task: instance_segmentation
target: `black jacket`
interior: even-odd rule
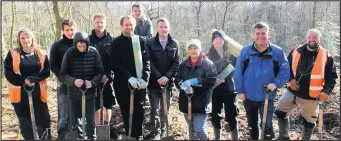
[[[59,73],[61,69],[61,65],[63,57],[67,49],[71,48],[73,45],[73,39],[69,39],[64,35],[63,34],[63,38],[53,43],[53,44],[50,51],[50,56],[51,70],[57,77],[60,82],[59,76]]]
[[[100,56],[97,50],[93,47],[87,45],[87,47],[86,51],[82,53],[75,47],[73,47],[67,50],[63,58],[60,74],[60,78],[62,82],[68,86],[69,90],[69,94],[70,98],[78,99],[80,100],[82,95],[81,92],[78,87],[75,86],[74,81],[77,79],[87,80],[92,82],[92,88],[89,88],[86,93],[86,99],[95,98],[97,95],[97,87],[100,82],[104,72],[103,67]],[[76,40],[77,36],[77,33],[75,36],[75,40]],[[88,37],[82,37],[83,39]],[[75,42],[76,43],[79,41],[75,41]]]
[[[91,46],[95,47],[99,53],[101,57],[102,62],[104,71],[104,73],[107,77],[111,78],[110,76],[111,74],[109,58],[110,53],[111,43],[113,38],[110,34],[110,33],[105,30],[104,33],[104,35],[100,38],[96,36],[95,30],[92,30],[91,35],[89,35],[90,45]]]
[[[232,56],[226,59],[225,58],[221,58],[215,48],[212,46],[209,51],[207,55],[212,62],[214,63],[217,70],[217,73],[220,74],[223,70],[224,68],[230,64],[232,64],[233,67],[235,67],[236,61],[237,58],[231,55]],[[225,78],[225,82],[216,87],[214,90],[221,94],[236,94],[233,77],[234,71],[232,73]]]
[[[125,90],[128,89],[128,79],[131,77],[137,77],[136,74],[134,58],[133,52],[132,41],[130,37],[123,36],[123,34],[121,34],[121,35],[113,39],[110,55],[110,67],[112,71],[113,71],[115,76],[114,79],[114,87],[116,86],[115,91]],[[148,51],[147,53],[144,46],[145,42],[145,41],[140,35],[140,43],[142,58],[143,68],[142,79],[146,81],[148,84],[148,82],[150,75],[150,63]],[[116,89],[117,88],[123,88],[121,89]]]
[[[40,73],[41,65],[39,62],[39,58],[36,52],[28,53],[22,52],[24,51],[19,51],[21,56],[22,56],[20,62],[20,74],[16,74],[13,70],[13,59],[10,52],[9,51],[4,61],[4,73],[7,80],[7,81],[16,86],[23,86],[25,83],[25,79],[27,79],[31,82],[35,82],[35,88],[32,94],[33,98],[36,99],[40,99],[40,95],[39,82],[43,80],[48,78],[50,75],[50,63],[47,56],[45,56],[44,68]],[[22,87],[21,92],[22,96],[23,94],[27,95],[27,94]],[[19,50],[17,47],[15,50]]]
[[[185,61],[180,64],[179,68],[175,77],[175,83],[176,87],[180,90],[179,99],[178,104],[179,102],[179,108],[181,112],[187,113],[188,111],[188,100],[184,91],[180,89],[180,83],[192,78],[197,78],[199,83],[203,86],[199,88],[197,87],[193,87],[194,94],[192,98],[192,112],[195,113],[210,113],[212,109],[212,104],[211,104],[213,88],[214,85],[216,80],[215,78],[217,74],[216,68],[211,60],[204,56],[202,56],[197,62],[196,66],[193,68],[191,64],[190,59],[186,59]]]
[[[160,87],[157,81],[157,80],[163,76],[166,76],[169,80],[169,85],[168,83],[169,88],[174,86],[173,81],[177,68],[178,70],[180,58],[179,57],[179,45],[178,41],[172,38],[171,35],[168,35],[168,40],[165,48],[164,50],[162,46],[160,43],[158,34],[156,34],[156,36],[147,40],[145,45],[150,57],[151,73],[148,88],[155,89],[160,89]]]
[[[311,73],[313,66],[311,66],[314,61],[315,61],[318,51],[316,51],[312,52],[307,49],[307,44],[301,47],[297,50],[301,55],[300,61],[298,63],[296,75],[297,81],[299,77],[300,78],[303,72],[306,71],[304,74],[308,74],[309,75],[304,75],[301,79],[299,83],[300,88],[299,91],[295,91],[288,87],[287,89],[295,95],[304,99],[309,99],[314,100],[315,98],[310,97],[309,94],[310,81]],[[336,68],[332,57],[328,53],[328,57],[327,62],[325,68],[325,73],[324,75],[325,83],[323,87],[322,92],[329,94],[331,93],[336,83],[336,79],[338,78],[336,71]],[[290,80],[295,78],[294,77],[292,69],[292,50],[288,56],[287,56],[290,68]],[[306,69],[309,68],[308,70]]]

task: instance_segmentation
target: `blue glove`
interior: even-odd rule
[[[189,87],[183,91],[185,91],[185,93],[190,94],[194,93],[193,92],[193,88],[191,87]]]
[[[187,80],[181,84],[181,89],[183,90],[187,90],[191,85],[195,85],[198,84],[198,79],[197,78],[193,78],[188,80]]]

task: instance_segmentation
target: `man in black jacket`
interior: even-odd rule
[[[52,46],[50,52],[50,56],[51,70],[56,76],[58,80],[57,94],[58,108],[58,135],[57,139],[59,140],[63,140],[65,136],[71,128],[69,121],[70,116],[69,115],[69,110],[70,104],[68,99],[67,86],[61,82],[59,72],[60,72],[63,55],[65,54],[66,50],[72,47],[74,35],[76,31],[76,24],[74,20],[69,19],[65,19],[64,21],[63,19],[62,23],[63,38],[55,42]]]
[[[166,91],[167,99],[167,108],[169,109],[171,93],[171,88],[174,86],[173,81],[176,71],[179,66],[179,44],[177,40],[176,40],[169,34],[170,26],[168,19],[162,18],[157,21],[157,32],[156,36],[146,41],[146,48],[150,54],[151,66],[151,74],[148,87],[148,93],[151,106],[151,120],[150,118],[152,129],[150,139],[158,140],[165,136],[165,124],[164,119],[168,117],[164,117],[164,111],[162,99],[162,91],[160,86],[168,86]]]
[[[83,32],[78,32],[75,34],[74,43],[75,47],[68,49],[63,58],[60,74],[61,81],[67,85],[69,89],[69,97],[71,101],[72,106],[71,110],[75,118],[72,120],[78,125],[76,127],[79,139],[84,139],[82,135],[85,134],[85,139],[96,140],[95,126],[94,125],[95,99],[97,92],[97,88],[100,83],[102,77],[104,72],[103,67],[100,56],[97,50],[93,47],[89,46],[89,39],[87,34]],[[80,89],[84,89],[84,86],[87,90],[85,94],[86,99],[85,104],[85,109],[86,123],[82,123],[82,108],[81,110],[82,99],[81,101],[82,95]],[[82,129],[82,124],[86,124],[86,135]]]
[[[99,53],[101,57],[102,65],[103,63],[104,74],[102,78],[101,79],[101,86],[98,88],[95,107],[95,121],[96,125],[100,125],[100,92],[102,87],[103,89],[103,110],[104,114],[103,121],[104,119],[104,124],[109,124],[110,122],[112,110],[111,110],[113,105],[115,105],[115,99],[111,85],[112,79],[111,75],[111,71],[109,67],[110,62],[109,61],[110,50],[112,39],[113,38],[110,34],[105,28],[106,28],[106,17],[103,13],[99,13],[95,15],[94,16],[94,29],[93,29],[91,34],[89,37],[90,42],[90,46],[92,46],[96,48]]]
[[[129,130],[129,118],[130,92],[128,88],[128,84],[135,88],[140,89],[137,91],[135,91],[134,99],[133,124],[131,136],[137,139],[142,135],[142,125],[144,117],[143,99],[146,95],[145,90],[147,86],[150,75],[150,65],[149,56],[144,47],[145,40],[140,36],[140,43],[142,59],[143,66],[142,79],[137,78],[135,67],[134,57],[133,52],[132,40],[131,36],[133,35],[136,23],[135,19],[131,16],[125,16],[120,19],[120,24],[122,32],[121,35],[113,39],[110,55],[111,68],[115,75],[113,82],[116,98],[121,110],[124,121],[125,130],[127,135]]]
[[[277,139],[282,140],[286,140],[290,139],[288,133],[290,127],[289,123],[289,119],[287,115],[290,112],[296,107],[295,104],[299,105],[301,114],[303,118],[303,123],[302,140],[310,140],[318,115],[319,105],[316,100],[326,102],[335,85],[337,77],[336,68],[332,57],[325,48],[324,49],[321,45],[322,36],[319,30],[315,29],[311,29],[307,32],[306,39],[306,44],[302,46],[299,46],[292,50],[288,56],[288,58],[290,69],[290,79],[287,84],[288,88],[284,92],[279,101],[275,113],[278,117],[279,135]]]
[[[232,140],[238,140],[238,125],[237,116],[239,111],[237,107],[236,93],[235,90],[233,78],[233,71],[231,74],[227,76],[224,80],[217,80],[215,85],[216,87],[213,92],[212,97],[212,112],[211,114],[213,127],[214,125],[215,140],[220,140],[221,134],[221,118],[222,120],[221,112],[224,104],[225,119],[229,124],[231,135]],[[227,51],[227,40],[223,39],[226,35],[223,30],[218,30],[213,32],[212,37],[212,41],[213,45],[210,49],[207,55],[211,61],[215,64],[218,74],[222,72],[226,66],[230,65],[235,66],[236,61],[236,57],[235,57]]]

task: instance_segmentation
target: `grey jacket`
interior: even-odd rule
[[[134,34],[136,34],[140,36],[145,39],[148,39],[152,37],[153,31],[152,24],[151,20],[144,18],[143,18],[138,22],[137,22],[134,32]]]

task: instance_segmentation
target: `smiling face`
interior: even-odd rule
[[[263,28],[255,28],[254,31],[254,35],[253,33],[254,40],[258,46],[266,46],[268,42],[270,37],[270,33],[268,29],[265,27],[261,27]]]
[[[160,37],[167,37],[169,33],[169,28],[170,30],[169,24],[166,22],[159,22],[157,25],[157,32],[158,32]]]
[[[189,45],[188,50],[188,54],[190,58],[198,58],[200,54],[200,49],[194,45]]]
[[[25,32],[21,32],[19,35],[19,40],[22,48],[24,49],[31,48],[33,42],[33,38],[27,33]]]
[[[132,35],[134,33],[134,29],[136,25],[136,22],[133,20],[128,18],[124,18],[123,22],[121,26],[121,29],[124,34],[128,35]]]
[[[217,38],[214,38],[213,43],[214,47],[217,48],[222,47],[224,45],[224,41],[223,38],[219,37],[215,37]]]
[[[307,34],[306,38],[306,42],[309,46],[312,50],[313,49],[317,48],[317,47],[320,43],[322,39],[321,34],[320,36],[317,32],[311,31],[310,30]]]

